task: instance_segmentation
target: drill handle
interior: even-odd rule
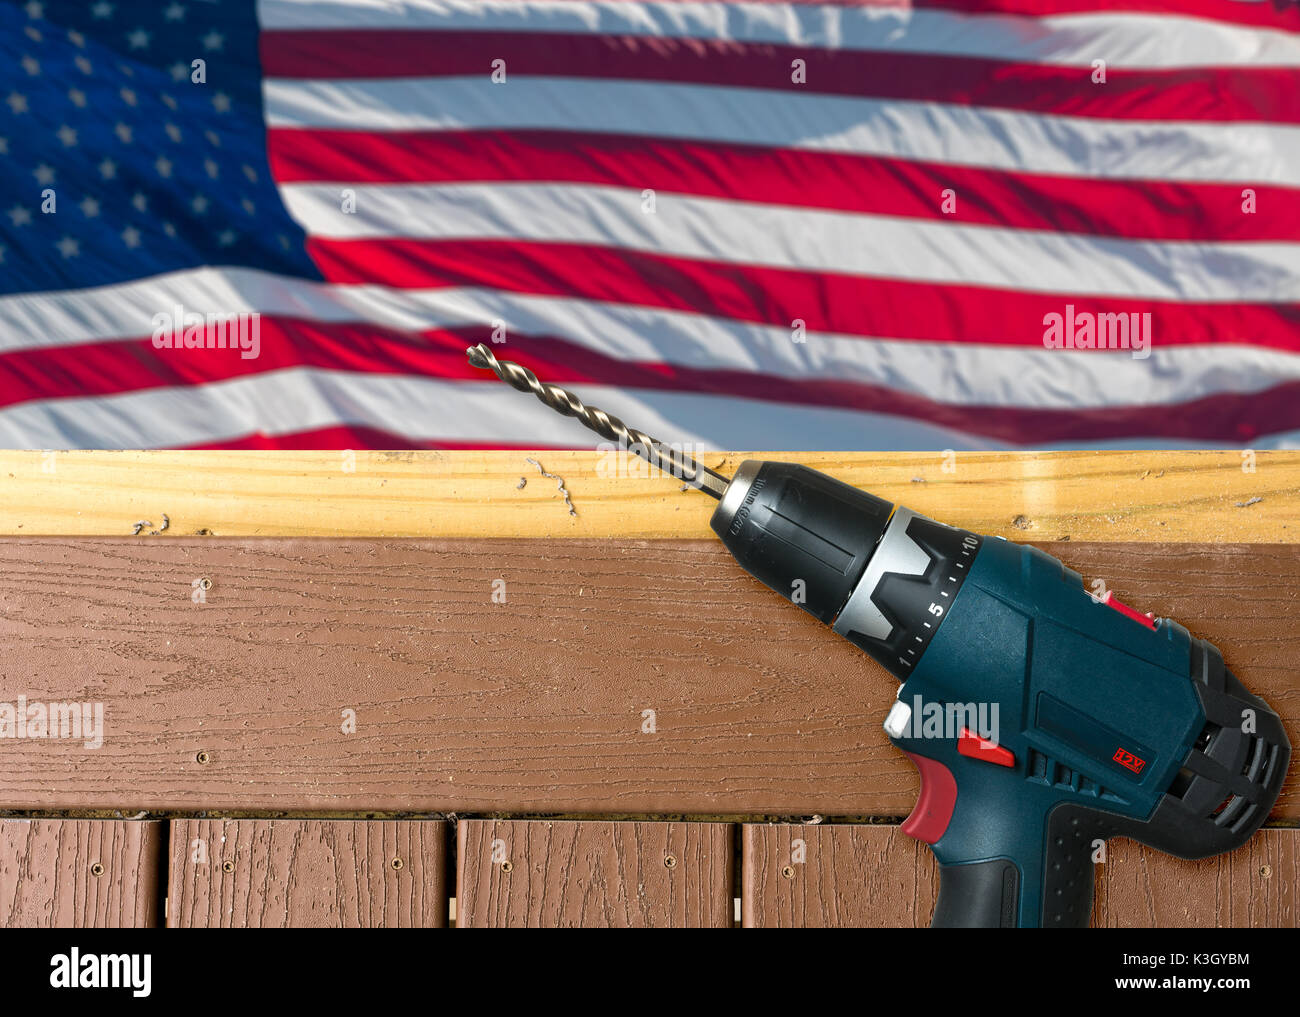
[[[941,864],[939,892],[931,927],[936,928],[994,928],[1027,927],[1087,928],[1093,900],[1094,872],[1090,849],[1067,835],[1049,838],[1044,851],[1045,867],[999,858]],[[1026,885],[1028,879],[1038,879],[1039,886]]]
[[[940,866],[940,883],[932,927],[991,928],[1021,927],[1086,928],[1092,910],[1094,848],[1113,832],[1109,817],[1097,810],[1063,805],[1048,788],[1034,794],[1014,768],[999,764],[996,745],[985,758],[972,758],[957,751],[951,744],[925,746],[931,757],[914,751],[922,745],[914,742],[903,748],[921,772],[921,794],[902,831],[929,844]]]

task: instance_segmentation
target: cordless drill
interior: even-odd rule
[[[719,500],[710,526],[746,571],[871,655],[901,683],[884,731],[921,772],[920,798],[902,830],[929,844],[941,867],[933,927],[1087,927],[1092,906],[1094,857],[1107,838],[1123,835],[1185,859],[1206,857],[1241,846],[1262,825],[1281,789],[1291,748],[1279,717],[1231,673],[1217,649],[1170,619],[1153,619],[1113,599],[1085,591],[1081,576],[1041,550],[947,526],[797,464],[746,460],[730,480],[509,361],[499,361],[485,345],[469,349],[470,361]]]

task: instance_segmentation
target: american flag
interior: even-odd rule
[[[466,365],[464,347],[481,341],[659,438],[714,448],[1270,447],[1300,445],[1300,6],[1291,0],[923,0],[904,3],[701,0],[262,0],[258,2],[2,2],[0,22],[0,447],[574,447],[586,444],[577,426]],[[1140,325],[1149,347],[1092,349],[1083,322]],[[220,327],[244,315],[257,343],[222,349]],[[1055,348],[1048,336],[1058,320],[1075,348]],[[190,314],[202,325],[187,346],[181,331]]]

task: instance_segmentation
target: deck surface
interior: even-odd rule
[[[88,705],[103,712],[97,735],[0,741],[0,871],[0,925],[334,926],[671,925],[927,925],[937,877],[928,851],[896,830],[917,796],[916,773],[879,728],[897,685],[876,664],[743,574],[707,530],[712,501],[614,456],[594,453],[0,453],[0,700]],[[1221,648],[1230,666],[1277,709],[1300,744],[1300,454],[1146,453],[1063,454],[755,454],[803,462],[953,523],[1039,546],[1140,609],[1174,617]],[[1229,857],[1186,863],[1116,840],[1099,870],[1094,925],[1295,925],[1300,785],[1290,780],[1262,835]],[[704,457],[724,473],[749,454]],[[553,481],[526,458],[562,477],[576,516]]]

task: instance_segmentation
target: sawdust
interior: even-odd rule
[[[563,496],[565,504],[568,509],[570,516],[576,517],[578,514],[572,502],[570,494],[567,489],[563,477],[547,472],[539,461],[528,456],[525,461],[537,468],[538,472],[545,478],[555,480],[559,493]]]

